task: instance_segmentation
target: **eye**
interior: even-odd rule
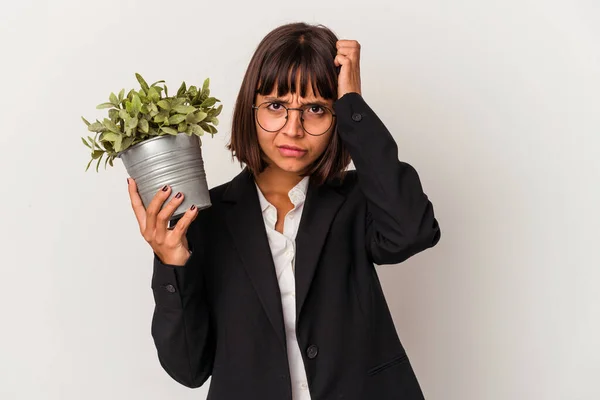
[[[321,114],[325,112],[325,110],[322,106],[318,105],[308,105],[306,109],[309,113],[314,114]]]
[[[276,102],[272,102],[267,105],[267,108],[273,111],[278,111],[282,109],[283,109],[283,105],[280,103]]]

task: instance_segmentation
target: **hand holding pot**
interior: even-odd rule
[[[136,183],[132,178],[128,178],[128,189],[132,207],[139,225],[141,234],[150,245],[163,264],[183,266],[189,258],[190,254],[186,233],[191,223],[198,215],[198,210],[193,204],[177,222],[174,226],[169,228],[169,220],[172,214],[182,202],[184,197],[182,193],[177,193],[163,208],[162,205],[170,195],[171,189],[167,184],[155,194],[147,208],[145,208],[138,192]]]

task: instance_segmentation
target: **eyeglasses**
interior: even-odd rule
[[[332,126],[336,116],[329,108],[322,105],[314,104],[309,104],[299,108],[291,108],[287,107],[281,103],[269,101],[256,106],[252,104],[252,109],[255,110],[255,118],[262,129],[269,132],[276,132],[282,129],[287,122],[288,118],[289,110],[298,110],[301,114],[300,116],[301,124],[305,132],[313,136],[320,136],[326,133]]]

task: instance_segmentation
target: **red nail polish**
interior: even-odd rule
[[[190,208],[190,210],[195,210],[196,208],[195,204],[194,206],[193,204]]]
[[[162,191],[167,191],[168,189],[168,185],[165,185],[162,189]]]

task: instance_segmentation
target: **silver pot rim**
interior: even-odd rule
[[[142,141],[133,145],[122,151],[117,153],[117,158],[121,158],[121,156],[131,149],[139,146],[146,143],[157,140],[162,139],[169,137],[176,137],[176,135],[165,134],[163,135],[155,136],[155,137],[148,139]],[[187,133],[183,132],[179,132],[178,135],[184,135],[188,136]],[[191,134],[190,137],[195,135]]]

